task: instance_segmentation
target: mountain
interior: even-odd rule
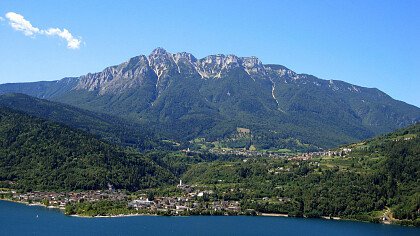
[[[213,55],[198,59],[186,52],[172,54],[161,48],[157,48],[149,56],[139,55],[119,65],[109,67],[98,73],[91,73],[75,78],[67,78],[58,81],[0,85],[0,94],[16,92],[69,104],[85,109],[119,116],[137,123],[145,124],[156,132],[164,133],[169,138],[187,141],[199,137],[203,137],[210,141],[233,138],[238,127],[251,129],[253,144],[260,148],[324,148],[359,140],[406,126],[420,120],[420,108],[393,99],[378,89],[366,88],[335,80],[323,80],[311,75],[297,73],[281,65],[265,65],[257,57],[238,57],[234,55]]]
[[[157,136],[147,127],[124,120],[124,119],[101,113],[85,110],[69,105],[33,97],[23,94],[15,94],[12,93],[8,94],[0,95],[0,107],[7,107],[11,109],[18,110],[30,115],[56,122],[64,124],[68,126],[88,132],[104,140],[120,145],[133,147],[140,150],[159,149],[165,149],[169,148],[165,143],[161,142]]]
[[[45,81],[25,83],[15,83],[1,84],[0,94],[13,93],[20,93],[41,98],[49,98],[67,92],[72,89],[76,86],[78,82],[78,77],[72,78],[64,78],[60,80],[54,81]]]
[[[134,190],[158,186],[174,182],[174,178],[171,173],[154,162],[135,151],[125,149],[109,144],[81,131],[72,129],[68,127],[6,108],[2,107],[0,111],[0,187],[12,183],[12,188],[27,190],[71,190],[94,189],[105,189],[109,183],[120,189]]]

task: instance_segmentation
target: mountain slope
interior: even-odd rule
[[[161,149],[165,147],[151,131],[145,127],[125,120],[108,115],[85,110],[65,104],[59,103],[37,98],[22,94],[6,94],[0,96],[0,106],[7,107],[11,109],[18,110],[30,115],[56,122],[91,133],[107,141],[121,145],[133,147],[140,150],[145,150],[159,147]]]
[[[0,108],[0,185],[5,185],[10,181],[16,182],[12,187],[27,190],[67,190],[90,189],[105,189],[109,183],[118,188],[133,190],[157,186],[173,182],[172,174],[138,153],[115,146],[99,140],[83,132],[71,129],[67,127],[5,108]]]
[[[209,186],[215,191],[215,195],[225,199],[241,201],[241,207],[265,213],[276,213],[310,217],[331,216],[377,222],[381,222],[385,216],[387,222],[393,222],[403,224],[420,226],[420,123],[394,132],[340,148],[334,151],[341,151],[342,155],[327,155],[323,156],[313,155],[306,160],[291,158],[267,158],[249,157],[246,161],[234,159],[219,162],[202,162],[193,164],[182,174],[181,179],[190,185]]]
[[[390,206],[394,217],[397,219],[407,220],[407,222],[400,222],[404,224],[413,224],[420,227],[420,187],[419,183],[420,171],[420,122],[409,127],[359,143],[350,146],[354,151],[353,158],[369,158],[372,160],[382,157],[381,161],[378,166],[374,167],[377,172],[373,183],[384,186],[386,190],[386,197],[388,197],[387,205]]]
[[[73,80],[71,85],[55,93],[51,93],[55,88],[51,82],[50,87],[38,90],[30,90],[32,95],[70,104],[84,109],[116,115],[141,123],[146,124],[156,131],[164,133],[171,138],[183,140],[191,140],[198,137],[204,137],[210,140],[229,138],[235,133],[237,127],[244,127],[252,130],[255,145],[260,148],[305,147],[330,147],[344,143],[352,142],[397,129],[420,120],[420,109],[416,107],[393,99],[379,90],[360,87],[340,81],[322,80],[310,75],[296,73],[281,65],[265,65],[256,57],[238,57],[234,55],[213,55],[198,59],[188,53],[170,53],[159,47],[148,56],[137,56],[119,65],[109,67],[101,72],[85,75]],[[0,85],[0,93],[11,92],[27,93],[28,87],[37,87],[41,84],[33,83],[20,86]]]
[[[2,84],[0,87],[0,94],[13,93],[20,93],[41,98],[48,98],[59,95],[65,93],[74,88],[77,84],[79,80],[75,77],[67,77],[69,78],[64,78],[60,80],[54,81],[45,81],[25,83],[14,83]]]

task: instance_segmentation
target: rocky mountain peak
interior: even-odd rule
[[[178,72],[178,73],[182,74],[189,75],[197,74],[197,60],[192,54],[184,52],[179,53],[173,54],[173,58],[177,66]]]
[[[257,75],[264,76],[267,74],[263,64],[262,63],[257,57],[251,56],[253,57],[242,57],[241,60],[242,61],[242,65],[247,73],[252,76]]]
[[[171,53],[162,48],[158,47],[151,52],[148,56],[142,55],[134,57],[119,65],[106,68],[102,72],[81,76],[78,84],[74,89],[85,89],[91,91],[99,91],[102,93],[119,91],[123,88],[132,88],[143,83],[146,78],[150,78],[146,81],[155,81],[158,94],[167,88],[171,82],[170,81],[173,76],[182,78],[185,77],[200,77],[203,79],[216,79],[224,77],[231,69],[241,69],[248,74],[254,81],[258,79],[270,79],[270,75],[275,75],[294,77],[294,72],[280,66],[274,67],[266,66],[256,57],[241,57],[231,54],[226,55],[222,54],[210,55],[199,60],[190,53],[185,52]]]
[[[123,74],[127,72],[128,71],[134,71],[142,68],[143,67],[148,66],[149,63],[147,57],[143,55],[139,55],[141,56],[137,56],[130,59],[126,62],[119,65],[118,68]]]
[[[196,63],[197,61],[197,59],[190,53],[185,52],[181,52],[179,53],[173,54],[173,57],[176,63],[177,63],[181,60],[183,60],[187,61],[191,63]]]
[[[199,60],[197,64],[197,70],[199,74],[200,74],[202,78],[209,78],[216,77],[216,78],[221,76],[221,71],[223,67],[225,60],[225,55],[221,54],[217,54],[219,55],[211,55]]]
[[[202,78],[219,78],[223,76],[223,73],[233,68],[236,68],[241,66],[241,58],[240,58],[235,55],[229,54],[231,55],[216,54],[218,55],[211,55],[197,61],[197,70],[199,74],[200,74]]]
[[[224,67],[239,67],[240,59],[240,58],[235,55],[227,55],[225,59],[225,63]]]
[[[153,50],[152,51],[150,55],[161,55],[168,54],[168,53],[164,48],[158,47]]]
[[[279,76],[288,80],[297,80],[298,78],[298,74],[284,66],[279,65],[275,65],[269,64],[271,65],[264,65],[264,67],[267,73],[270,74],[274,74],[275,76]]]
[[[163,77],[165,77],[169,73],[173,71],[175,71],[180,72],[177,70],[177,66],[175,62],[172,54],[168,53],[165,49],[161,48],[157,48],[152,51],[148,58],[149,65],[155,72],[158,78],[158,80]]]

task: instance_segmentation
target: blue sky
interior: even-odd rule
[[[52,80],[99,71],[108,66],[120,63],[133,56],[150,53],[155,47],[163,47],[171,52],[187,51],[200,58],[210,54],[235,54],[239,56],[258,56],[264,63],[282,64],[299,73],[308,73],[324,79],[336,79],[367,87],[376,87],[397,99],[420,107],[420,1],[369,1],[365,0],[355,1],[328,0],[318,1],[307,0],[273,1],[256,0],[204,1],[100,1],[92,0],[52,1],[48,0],[30,1],[0,0],[0,83]],[[40,31],[30,37],[10,27],[7,12],[14,12],[21,15]],[[66,28],[75,40],[80,40],[79,49],[71,49],[62,33]],[[51,27],[60,31],[48,31]]]

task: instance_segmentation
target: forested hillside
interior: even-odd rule
[[[120,189],[134,190],[159,186],[175,182],[172,174],[152,161],[136,151],[121,148],[97,139],[92,135],[55,123],[23,114],[3,107],[0,111],[0,186],[22,189],[26,191],[33,190],[57,190],[102,189],[107,188],[108,183]]]
[[[192,165],[183,175],[182,179],[191,184],[205,185],[217,190],[213,197],[242,201],[244,207],[267,213],[280,213],[298,216],[318,217],[323,216],[335,216],[372,221],[378,221],[385,217],[403,224],[411,224],[420,225],[420,123],[408,128],[376,138],[348,146],[353,151],[343,156],[326,156],[314,157],[305,161],[282,158],[249,158],[245,161],[239,160],[205,162]],[[387,213],[389,208],[391,213]]]
[[[56,122],[64,124],[73,128],[82,130],[97,136],[102,139],[119,145],[128,146],[141,150],[148,150],[156,148],[163,149],[170,149],[173,147],[161,141],[159,135],[152,132],[148,127],[119,118],[101,113],[85,110],[65,104],[50,101],[33,97],[23,94],[6,94],[0,96],[0,105],[11,109],[18,110],[30,115]]]

